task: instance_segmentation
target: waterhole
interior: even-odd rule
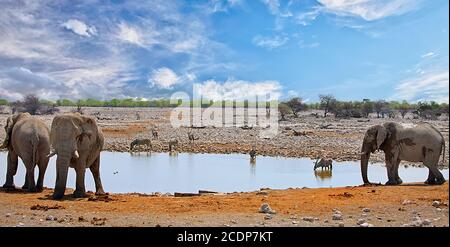
[[[334,162],[332,171],[318,169],[317,172],[313,170],[313,160],[306,158],[291,158],[258,156],[253,164],[248,155],[240,154],[198,154],[180,153],[176,155],[170,155],[166,153],[141,153],[137,154],[110,152],[101,152],[101,177],[105,191],[115,193],[147,193],[160,192],[164,193],[185,192],[198,192],[198,190],[207,190],[220,192],[253,191],[263,188],[281,189],[306,187],[311,188],[352,186],[362,184],[359,162]],[[428,175],[428,168],[400,166],[399,174],[404,182],[422,182],[426,180]],[[370,182],[387,182],[387,175],[386,168],[381,164],[370,164],[368,172]],[[57,157],[53,157],[48,166],[44,183],[45,187],[54,188],[56,173],[55,162]],[[6,166],[7,152],[0,152],[0,186],[4,183],[6,175]],[[24,165],[19,161],[18,171],[14,179],[16,186],[22,186],[24,181],[25,173]],[[85,182],[87,190],[95,191],[95,185],[91,174],[88,169]],[[69,169],[67,188],[74,188],[76,178],[74,169]],[[448,169],[441,170],[447,180],[449,176]],[[36,179],[39,170],[36,168]]]

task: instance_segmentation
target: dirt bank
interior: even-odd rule
[[[0,191],[0,226],[7,226],[351,226],[361,224],[377,226],[404,226],[408,225],[427,226],[449,226],[448,202],[449,204],[449,190],[448,183],[440,186],[428,186],[421,184],[407,184],[399,186],[380,186],[308,189],[266,190],[248,193],[234,193],[222,195],[205,195],[194,197],[178,197],[162,195],[113,194],[105,198],[95,198],[91,193],[91,198],[75,199],[68,195],[61,201],[50,200],[52,190],[46,189],[42,193],[32,194],[16,191],[10,192]],[[267,202],[276,214],[259,213],[260,206]]]

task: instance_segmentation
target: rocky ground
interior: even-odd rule
[[[448,183],[438,186],[428,186],[421,184],[407,184],[399,186],[381,186],[336,188],[275,190],[265,189],[257,192],[241,193],[233,193],[221,195],[205,195],[193,197],[178,197],[162,195],[115,194],[99,198],[91,194],[90,198],[75,199],[68,195],[61,201],[50,200],[52,190],[46,189],[41,193],[33,194],[16,191],[0,191],[0,226],[160,226],[164,227],[173,226],[282,226],[371,227],[391,226],[438,227],[449,227],[448,192]]]
[[[400,186],[382,186],[310,189],[264,190],[256,192],[188,197],[178,197],[167,195],[112,194],[106,197],[77,199],[67,196],[61,201],[50,200],[51,188],[36,194],[25,193],[19,190],[13,191],[0,190],[0,226],[356,226],[449,226],[448,201],[448,183],[440,186],[425,186],[421,184],[407,184]],[[289,118],[286,122],[281,120],[278,135],[271,139],[259,138],[259,128],[246,129],[238,127],[230,128],[173,128],[169,122],[170,108],[84,108],[84,114],[96,117],[105,135],[105,150],[113,151],[128,152],[131,141],[137,138],[148,138],[152,140],[152,152],[168,152],[168,141],[179,140],[178,152],[231,153],[248,153],[254,146],[259,155],[318,158],[318,156],[331,158],[337,161],[357,160],[364,133],[370,126],[392,120],[375,118],[363,119],[341,119],[316,117],[314,112],[307,112],[298,118]],[[430,122],[443,133],[448,148],[449,131],[448,118]],[[394,119],[405,124],[420,122],[407,115],[406,119]],[[371,156],[371,162],[384,161],[382,152]],[[4,127],[8,114],[0,114],[0,128]],[[50,126],[53,116],[38,116]],[[197,139],[193,144],[188,141],[188,133],[193,133]],[[74,108],[62,108],[60,112],[71,112]],[[158,133],[158,137],[154,138],[151,132],[154,128]],[[448,151],[443,166],[448,167]],[[0,131],[0,140],[4,139],[5,135],[4,131]]]
[[[394,121],[407,124],[422,122],[407,115],[405,119],[378,119],[375,115],[368,119],[336,119],[332,117],[323,118],[314,116],[324,114],[320,111],[303,113],[299,118],[290,118],[286,121],[279,122],[278,134],[274,138],[266,139],[258,137],[261,130],[258,126],[248,130],[240,127],[216,128],[212,127],[198,128],[191,128],[187,127],[173,128],[170,122],[171,108],[83,108],[84,114],[96,117],[105,135],[105,150],[111,151],[128,152],[130,144],[135,138],[148,138],[152,140],[152,152],[167,152],[169,148],[167,143],[171,140],[179,140],[178,152],[206,153],[248,153],[254,147],[259,155],[294,157],[327,157],[337,161],[359,160],[359,154],[364,133],[370,126],[383,123],[387,121]],[[446,147],[448,147],[449,134],[448,117],[434,121],[428,121],[441,131],[446,140]],[[385,156],[381,152],[371,156],[371,162],[383,161]],[[2,129],[6,122],[7,114],[1,114],[0,119],[0,125]],[[50,127],[53,116],[40,116]],[[197,139],[193,144],[189,142],[188,133],[193,133]],[[60,113],[74,111],[75,108],[63,107]],[[151,132],[154,128],[158,133],[158,138],[153,138]],[[446,152],[446,160],[443,166],[448,167],[449,153]],[[0,139],[4,138],[5,132],[0,130]],[[244,115],[237,114],[237,118],[242,119]]]

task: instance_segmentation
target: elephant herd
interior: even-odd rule
[[[67,180],[68,171],[69,167],[74,168],[76,172],[76,188],[73,194],[74,197],[84,197],[86,193],[84,180],[86,167],[90,169],[94,178],[96,189],[96,194],[104,194],[100,176],[100,153],[103,147],[104,139],[102,132],[93,118],[81,115],[78,113],[58,115],[53,120],[50,131],[43,121],[33,117],[28,113],[21,113],[7,118],[7,123],[5,127],[6,135],[4,142],[0,148],[8,148],[7,169],[7,174],[4,188],[15,188],[13,177],[16,174],[18,165],[18,157],[21,158],[26,168],[26,177],[24,186],[22,188],[32,192],[42,191],[44,176],[50,157],[57,155],[56,166],[57,173],[53,198],[60,199],[64,196]],[[39,169],[39,176],[36,184],[34,177],[34,171],[36,164]]]
[[[104,141],[103,133],[93,118],[76,113],[63,114],[54,117],[50,131],[43,121],[33,117],[28,113],[20,113],[8,118],[5,128],[6,137],[0,149],[8,148],[7,173],[4,188],[15,188],[13,177],[17,171],[19,156],[26,167],[26,179],[22,188],[32,192],[42,191],[45,172],[50,158],[57,154],[56,167],[57,173],[53,198],[61,199],[65,192],[69,167],[74,168],[76,172],[76,188],[73,194],[74,197],[84,197],[86,193],[85,186],[85,171],[88,167],[93,175],[96,188],[96,194],[100,195],[105,193],[103,189],[100,177],[100,153],[103,147]],[[397,185],[403,183],[398,174],[400,161],[421,162],[430,170],[426,184],[442,184],[446,180],[438,169],[439,160],[441,153],[445,158],[445,140],[441,133],[429,123],[422,123],[412,127],[405,127],[400,124],[392,122],[388,122],[384,124],[372,126],[366,131],[363,141],[361,152],[361,173],[364,184],[370,184],[367,175],[367,171],[370,154],[378,150],[384,150],[388,177],[387,185]],[[37,182],[35,184],[34,171],[36,164],[40,170]]]

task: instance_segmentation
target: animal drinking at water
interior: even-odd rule
[[[136,146],[146,146],[146,147],[151,149],[152,148],[152,144],[150,139],[135,139],[135,140],[131,142],[130,147],[130,151],[133,151]]]
[[[319,162],[319,157],[314,163],[314,170],[318,169],[316,168],[321,168],[323,171],[324,167],[326,169],[332,170],[332,161],[331,159],[321,158]]]

